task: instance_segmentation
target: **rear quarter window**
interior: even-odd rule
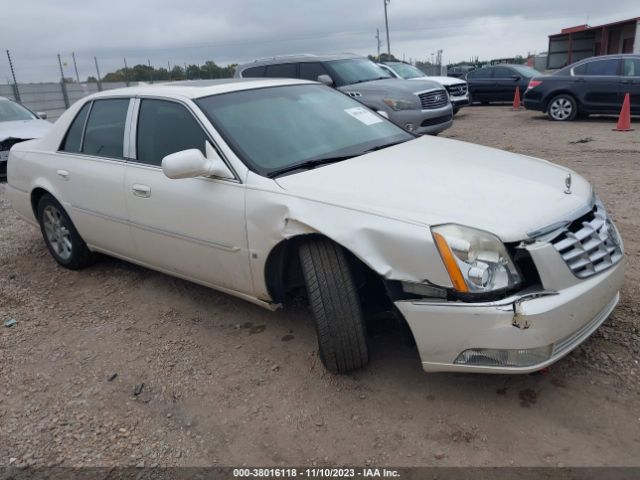
[[[287,63],[285,64],[269,65],[266,69],[266,76],[274,78],[296,78],[296,63]]]
[[[241,72],[241,76],[244,78],[255,78],[264,77],[265,75],[265,66],[256,66],[258,67],[254,67],[248,68],[246,69]]]
[[[90,108],[91,102],[87,102],[81,109],[76,116],[68,130],[60,148],[61,151],[73,153],[79,153],[81,150],[82,135],[88,113]]]

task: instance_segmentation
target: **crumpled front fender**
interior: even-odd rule
[[[250,188],[247,192],[246,207],[247,231],[255,296],[262,299],[270,299],[264,275],[266,262],[269,254],[281,241],[302,235],[321,234],[343,246],[373,270],[386,279],[414,282],[427,282],[446,287],[451,287],[451,282],[433,241],[429,230],[426,226],[367,212],[360,209],[346,207],[314,199],[291,195],[284,191]]]

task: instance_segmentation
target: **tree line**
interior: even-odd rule
[[[106,73],[101,80],[104,82],[124,82],[128,81],[135,82],[167,81],[186,80],[228,78],[233,77],[237,64],[231,64],[224,67],[218,65],[212,61],[207,61],[202,65],[190,64],[185,67],[178,65],[174,65],[171,69],[162,67],[158,68],[149,65],[139,64],[126,68],[121,68],[113,72]],[[97,82],[97,78],[93,76],[89,76],[86,82]]]

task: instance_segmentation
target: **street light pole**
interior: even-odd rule
[[[391,55],[390,45],[388,19],[387,10],[387,8],[388,4],[389,6],[390,0],[383,0],[384,2],[385,25],[386,30],[387,46],[387,51],[389,58]]]

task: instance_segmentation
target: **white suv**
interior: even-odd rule
[[[98,251],[220,290],[273,310],[286,303],[300,287],[305,288],[317,329],[320,357],[329,371],[341,373],[365,366],[369,359],[365,320],[374,304],[407,321],[417,344],[425,371],[528,372],[550,365],[583,341],[606,319],[618,302],[624,269],[622,241],[588,181],[564,168],[536,159],[453,140],[411,135],[353,99],[323,85],[302,80],[253,80],[174,83],[107,91],[84,98],[67,110],[44,138],[15,144],[10,153],[8,195],[17,213],[40,228],[51,255],[64,267],[76,269],[90,265]]]

